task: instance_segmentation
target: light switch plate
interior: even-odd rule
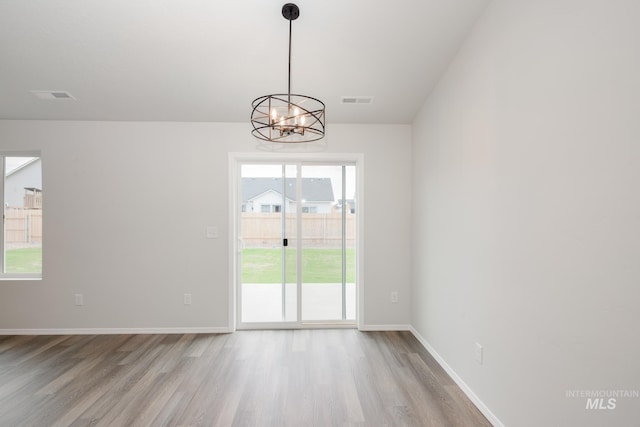
[[[208,226],[206,229],[206,237],[210,239],[216,239],[220,236],[219,235],[218,227],[212,226]]]

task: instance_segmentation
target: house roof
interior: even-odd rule
[[[36,162],[40,161],[40,157],[33,157],[33,158],[17,167],[7,172],[7,177],[8,177],[16,173],[21,170],[25,169],[30,165]]]
[[[330,178],[302,178],[302,199],[308,202],[334,202],[334,197],[332,185]],[[242,201],[246,202],[255,198],[269,191],[272,191],[282,195],[282,178],[242,178]],[[295,178],[286,178],[285,184],[286,188],[285,197],[290,200],[296,200],[297,191]]]

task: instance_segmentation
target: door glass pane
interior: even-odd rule
[[[41,160],[37,157],[5,157],[4,199],[4,245],[5,249],[4,258],[4,273],[23,273],[40,274],[42,270],[42,187]]]
[[[291,200],[290,177],[292,168],[279,165],[241,165],[241,197],[242,205],[240,221],[240,235],[242,243],[241,258],[241,321],[246,323],[251,322],[270,322],[293,321],[297,320],[296,299],[296,285],[295,224],[295,199]],[[283,246],[283,238],[287,238],[288,246]],[[295,186],[295,167],[293,167],[293,182]]]
[[[343,165],[303,165],[302,170],[302,198],[301,202],[302,220],[302,321],[355,320],[355,210],[354,206],[355,182],[355,168],[344,169],[345,177],[343,181]]]

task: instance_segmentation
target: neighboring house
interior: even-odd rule
[[[37,157],[10,171],[7,175],[5,181],[5,192],[4,196],[6,206],[11,207],[22,207],[41,208],[42,186],[41,159]]]
[[[283,201],[283,178],[242,178],[242,212],[266,213],[281,212]],[[330,178],[302,178],[302,213],[331,213],[334,201],[334,194]],[[296,178],[286,178],[284,196],[287,212],[296,212]]]

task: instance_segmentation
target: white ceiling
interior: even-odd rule
[[[251,100],[262,95],[287,92],[288,22],[281,15],[282,0],[1,0],[0,5],[0,119],[34,119],[249,122]],[[327,123],[410,123],[475,21],[489,0],[297,0],[301,16],[293,24],[292,92],[317,97],[326,103]],[[31,94],[32,90],[60,90],[70,92],[77,100],[42,100]],[[342,96],[374,96],[372,105],[341,105]]]

